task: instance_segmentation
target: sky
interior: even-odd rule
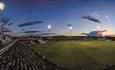
[[[1,3],[2,1],[5,5],[5,7],[3,11],[0,11],[0,16],[6,16],[11,18],[11,22],[12,22],[15,24],[11,26],[6,26],[9,28],[13,31],[16,32],[21,32],[22,29],[25,29],[26,31],[31,30],[46,31],[48,30],[47,26],[50,25],[52,26],[51,30],[53,31],[51,32],[58,32],[56,33],[66,34],[69,32],[69,28],[68,28],[67,24],[71,24],[73,28],[72,31],[73,34],[87,33],[87,32],[99,30],[104,30],[106,29],[111,31],[111,33],[115,34],[115,28],[114,30],[115,22],[115,2],[114,0],[0,0]],[[35,20],[39,21],[43,21],[43,23],[31,26],[25,27],[18,28],[20,27],[16,26],[25,22],[32,21],[37,21]],[[85,16],[86,16],[88,15],[92,16],[101,21],[101,23],[96,23],[89,21],[84,20],[80,17]],[[32,28],[33,26],[33,29],[30,29],[30,27]]]

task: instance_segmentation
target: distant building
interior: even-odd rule
[[[92,31],[88,33],[81,33],[88,36],[95,36],[98,37],[96,36],[102,37],[100,36],[105,36],[105,32],[109,31],[107,30],[103,30],[99,31]]]

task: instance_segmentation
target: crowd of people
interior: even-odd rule
[[[15,43],[10,47],[6,50],[4,50],[0,51],[0,70],[68,70],[68,69],[61,67],[61,66],[51,62],[46,58],[39,53],[41,52],[35,52],[31,47],[27,46],[27,44],[22,43],[24,42],[19,42],[19,41]]]

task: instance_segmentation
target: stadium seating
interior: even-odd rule
[[[16,43],[12,43],[12,45],[8,46],[7,45],[4,49],[3,47],[3,51],[1,48],[0,55],[0,70],[69,70],[67,69],[55,64],[55,63],[50,62],[49,60],[40,54],[40,52],[38,53],[34,51],[31,47],[27,46],[28,45],[22,42],[16,41]]]

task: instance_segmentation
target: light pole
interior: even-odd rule
[[[69,28],[70,34],[69,38],[71,39],[72,37],[72,30],[73,28],[71,24],[67,24],[68,28]]]
[[[3,11],[5,6],[6,5],[2,2],[0,2],[0,11]],[[2,36],[2,25],[0,25],[0,33]],[[2,43],[0,46],[3,46]],[[1,41],[2,41],[2,40],[1,39]]]

